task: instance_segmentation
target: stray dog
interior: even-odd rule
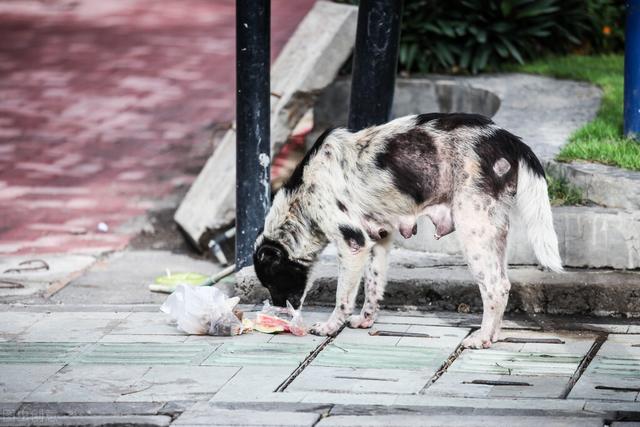
[[[435,226],[435,239],[456,231],[472,275],[479,285],[483,304],[482,326],[462,342],[465,347],[487,348],[497,340],[510,288],[507,272],[506,251],[510,212],[514,206],[526,225],[529,239],[540,263],[554,271],[562,271],[543,167],[530,148],[517,137],[480,115],[456,113],[450,114],[433,113],[402,117],[385,124],[354,132],[343,129],[329,130],[322,135],[297,167],[289,180],[275,196],[262,233],[257,239],[253,258],[256,274],[263,285],[270,291],[274,304],[283,306],[288,299],[295,307],[300,306],[308,284],[309,272],[317,256],[330,241],[337,246],[340,267],[335,308],[327,321],[313,325],[310,332],[319,335],[335,335],[345,322],[352,328],[369,328],[373,324],[386,283],[387,257],[392,241],[392,231],[397,229],[405,239],[417,233],[416,218],[422,215],[428,216]],[[364,272],[365,301],[360,315],[351,315]]]

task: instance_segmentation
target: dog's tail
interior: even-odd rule
[[[516,205],[526,227],[529,240],[533,247],[536,256],[542,265],[556,272],[563,271],[562,263],[559,253],[557,236],[554,229],[552,214],[548,194],[547,184],[542,166],[529,147],[525,146],[527,148],[520,158],[517,185]]]

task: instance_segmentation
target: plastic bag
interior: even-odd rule
[[[188,334],[225,336],[238,335],[242,333],[243,329],[242,321],[232,311],[239,301],[239,297],[229,298],[219,289],[214,287],[197,287],[181,284],[176,289],[167,299],[160,310],[170,315],[173,320],[177,321],[177,327]]]
[[[294,309],[292,305],[287,300],[287,308],[282,308],[271,306],[268,300],[265,299],[262,311],[258,313],[254,325],[254,329],[266,333],[271,333],[288,332],[298,336],[303,336],[307,334],[307,330],[304,324],[300,311]],[[291,320],[286,320],[279,317],[280,313],[290,316]]]

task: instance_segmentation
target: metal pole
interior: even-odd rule
[[[400,29],[403,0],[361,0],[359,7],[356,40],[353,63],[351,93],[348,126],[352,130],[358,130],[371,126],[387,122],[390,118],[394,92],[400,34]]]
[[[263,225],[270,203],[270,57],[270,0],[236,0],[236,53],[237,57],[236,72],[237,91],[236,98],[237,143],[236,150],[236,265],[237,270],[252,264],[252,253],[255,240]]]
[[[624,86],[624,135],[638,139],[640,138],[640,0],[626,0],[627,14],[625,40],[625,57],[624,61],[625,65]]]

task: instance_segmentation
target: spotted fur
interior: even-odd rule
[[[341,266],[334,310],[327,321],[313,326],[312,332],[321,335],[334,335],[345,322],[352,327],[370,327],[374,322],[386,283],[387,259],[393,229],[407,239],[416,233],[416,221],[419,216],[427,215],[436,227],[435,239],[456,231],[472,274],[480,288],[484,310],[481,328],[464,341],[464,346],[477,348],[488,347],[497,339],[510,287],[507,275],[506,248],[510,211],[516,207],[528,228],[530,240],[540,262],[558,272],[561,267],[542,166],[529,147],[517,137],[495,125],[490,119],[479,115],[433,113],[405,117],[357,132],[337,129],[324,133],[296,170],[290,180],[275,197],[262,234],[257,239],[254,260],[257,276],[270,291],[275,304],[284,304],[286,298],[301,305],[308,285],[309,271],[320,252],[330,241],[336,245]],[[359,315],[352,316],[359,285],[364,275],[365,302]]]

